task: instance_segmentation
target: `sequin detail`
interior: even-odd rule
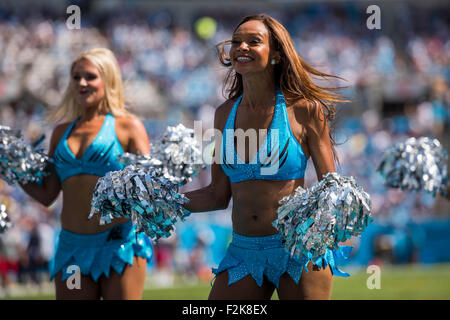
[[[55,255],[50,264],[50,281],[54,278],[59,271],[63,271],[62,281],[66,280],[71,274],[66,272],[69,265],[75,265],[79,267],[82,275],[90,275],[96,282],[103,273],[108,278],[112,267],[117,273],[121,274],[127,264],[132,265],[134,256],[138,256],[149,260],[152,256],[152,246],[150,240],[142,233],[136,235],[136,233],[131,221],[126,222],[126,223],[114,226],[108,231],[96,234],[76,234],[63,229],[60,234],[59,241]]]
[[[53,161],[55,169],[61,181],[62,182],[71,177],[76,175],[85,174],[93,175],[102,177],[108,172],[123,169],[123,165],[117,161],[117,157],[123,153],[125,153],[116,135],[115,128],[115,117],[111,114],[107,114],[100,130],[97,135],[79,159],[73,154],[68,145],[67,140],[76,122],[79,118],[70,125],[63,136],[58,143],[54,155]]]
[[[339,269],[337,264],[339,259],[347,259],[351,252],[352,246],[342,246],[337,250],[328,250],[323,258],[316,259],[315,261],[311,260],[311,256],[305,256],[300,259],[294,257],[290,257],[289,253],[284,250],[280,234],[278,234],[262,237],[247,237],[233,233],[233,238],[231,243],[228,248],[225,256],[217,268],[213,268],[212,271],[216,276],[223,271],[228,270],[229,278],[228,285],[235,283],[250,274],[255,280],[258,286],[262,286],[264,274],[278,289],[279,279],[286,272],[298,285],[303,269],[308,272],[307,266],[310,261],[315,265],[322,268],[330,267],[333,275],[338,276],[347,277],[351,275],[344,272]]]
[[[277,88],[274,114],[264,141],[251,161],[247,163],[241,158],[236,150],[239,146],[239,141],[236,146],[233,138],[240,136],[235,130],[235,126],[237,110],[242,99],[242,95],[236,100],[230,113],[223,131],[221,154],[221,165],[224,172],[229,178],[232,183],[236,183],[249,180],[289,180],[303,178],[306,169],[307,161],[305,154],[300,144],[293,134],[290,126],[287,112],[285,99],[279,88]]]

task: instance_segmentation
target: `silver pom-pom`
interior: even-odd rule
[[[171,127],[169,126],[159,142],[154,144],[151,144],[152,156],[162,162],[163,166],[163,176],[180,185],[183,185],[192,180],[192,177],[197,175],[198,171],[206,167],[203,163],[201,149],[199,143],[194,136],[194,130],[185,127],[181,124]]]
[[[381,174],[385,181],[385,185],[389,187],[410,191],[425,191],[431,193],[434,197],[438,192],[446,197],[448,180],[447,171],[447,164],[448,156],[446,151],[438,140],[426,137],[422,137],[418,139],[412,137],[403,142],[398,143],[384,152],[383,158],[377,169]]]
[[[0,207],[0,234],[4,232],[12,226],[12,225],[6,211],[6,206],[3,204],[1,204]]]
[[[10,185],[17,183],[22,183],[41,182],[44,177],[48,175],[48,171],[46,169],[49,159],[44,153],[42,149],[30,145],[25,142],[20,132],[11,130],[10,127],[0,126],[0,177]]]
[[[277,211],[278,215],[272,224],[280,233],[284,242],[285,249],[293,256],[300,258],[306,256],[314,260],[324,255],[327,249],[339,250],[338,244],[361,234],[372,220],[370,197],[361,187],[357,185],[353,177],[345,177],[333,172],[324,175],[322,180],[309,189],[297,188],[294,193],[280,200],[280,206]]]
[[[98,180],[93,196],[91,206],[91,211],[89,218],[96,216],[100,216],[100,224],[110,223],[113,218],[120,217],[131,218],[135,226],[137,232],[144,232],[150,237],[154,239],[158,239],[162,237],[168,237],[173,229],[176,222],[182,220],[191,213],[181,206],[189,200],[183,195],[178,193],[178,185],[163,177],[160,171],[156,169],[150,164],[145,165],[141,163],[141,165],[130,164],[122,170],[109,172],[103,177]]]
[[[138,150],[138,154],[128,153],[124,153],[120,155],[117,157],[117,161],[125,166],[125,167],[132,164],[136,166],[147,167],[152,167],[161,175],[162,175],[163,169],[162,170],[163,163],[159,160],[149,155],[141,155],[143,154],[139,151]]]

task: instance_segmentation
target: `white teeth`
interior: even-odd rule
[[[239,57],[235,59],[238,61],[249,61],[254,60],[248,57]]]

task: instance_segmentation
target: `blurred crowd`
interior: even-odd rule
[[[401,13],[391,12],[397,24],[390,30],[369,30],[365,27],[366,11],[356,6],[307,3],[292,9],[270,12],[283,23],[291,34],[298,52],[306,61],[324,72],[341,76],[348,81],[329,82],[330,86],[348,86],[340,92],[353,102],[338,105],[338,114],[334,124],[340,165],[338,171],[355,177],[371,197],[374,217],[403,228],[410,221],[448,213],[448,205],[428,194],[413,195],[385,188],[376,169],[383,151],[389,146],[410,136],[430,136],[438,138],[450,151],[449,127],[450,123],[450,46],[448,18],[449,9],[414,10],[412,6],[402,4]],[[0,124],[21,130],[30,142],[46,134],[42,147],[47,148],[53,124],[44,121],[47,113],[58,104],[69,79],[69,67],[72,60],[85,49],[102,46],[110,48],[116,54],[123,74],[130,108],[143,119],[151,139],[157,139],[167,126],[182,122],[192,128],[194,120],[201,120],[205,130],[211,128],[215,108],[224,101],[223,82],[226,69],[219,65],[213,45],[230,38],[236,18],[230,19],[230,12],[211,11],[206,13],[216,21],[215,28],[209,37],[200,36],[193,20],[191,29],[178,25],[170,11],[150,12],[128,9],[83,15],[81,30],[68,30],[64,19],[36,7],[29,11],[15,12],[0,6]],[[53,252],[59,226],[60,199],[49,208],[40,205],[17,188],[0,181],[0,202],[6,205],[14,226],[0,237],[0,281],[4,287],[11,281],[39,283],[47,277],[46,266]],[[211,236],[196,235],[189,250],[179,248],[179,234],[155,244],[154,270],[165,271],[170,282],[172,271],[208,280],[211,261],[206,254]],[[231,221],[228,209],[223,212],[194,215],[192,219],[223,226],[231,230]],[[209,173],[206,169],[184,189],[192,189],[209,184]],[[309,162],[306,185],[310,186],[317,181],[313,164]]]

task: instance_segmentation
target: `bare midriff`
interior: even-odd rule
[[[279,181],[263,180],[250,180],[231,184],[231,188],[233,201],[232,220],[233,226],[233,231],[238,234],[251,237],[258,237],[276,234],[277,230],[272,226],[272,222],[277,218],[277,209],[280,207],[279,200],[292,193],[299,186],[304,186],[304,178],[299,179]]]
[[[63,204],[61,216],[61,226],[68,231],[81,234],[92,234],[104,232],[113,226],[130,220],[126,218],[115,218],[108,224],[100,225],[98,214],[90,219],[89,218],[91,207],[91,201],[94,190],[98,180],[101,177],[90,175],[77,175],[69,178],[62,183],[63,199]]]

